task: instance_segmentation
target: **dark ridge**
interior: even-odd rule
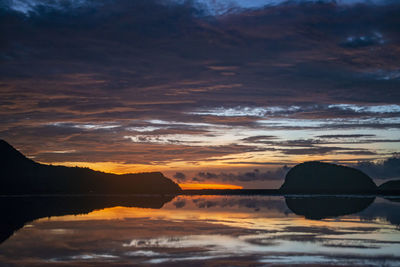
[[[0,165],[3,169],[3,167],[12,168],[17,168],[23,166],[32,166],[36,164],[33,160],[29,159],[5,141],[1,139],[0,140]]]
[[[121,195],[117,196],[107,195],[101,196],[64,196],[60,197],[56,196],[20,197],[0,197],[0,244],[6,240],[16,231],[21,228],[27,223],[37,219],[55,216],[71,215],[86,214],[95,210],[118,206],[148,208],[155,209],[159,209],[166,203],[172,200],[175,196],[149,196],[137,196]]]
[[[159,172],[117,175],[92,170],[87,168],[56,166],[41,164],[37,163],[26,157],[3,140],[0,140],[0,168],[2,173],[0,180],[0,195],[42,194],[175,194],[181,191],[179,185],[164,176]]]
[[[364,198],[360,197],[285,197],[286,204],[289,209],[296,214],[303,216],[308,219],[318,220],[326,218],[336,217],[360,212],[364,210],[374,202],[375,197]]]
[[[285,194],[374,194],[378,193],[377,187],[371,178],[359,170],[349,167],[333,164],[318,162],[306,162],[297,165],[290,170],[287,174],[283,185],[281,186],[280,191]]]

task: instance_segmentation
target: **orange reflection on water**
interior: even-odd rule
[[[194,221],[242,228],[243,229],[260,229],[272,231],[278,231],[285,227],[291,226],[308,228],[325,228],[334,229],[338,227],[346,227],[355,229],[358,227],[375,227],[377,222],[364,222],[357,218],[345,218],[339,219],[310,220],[294,215],[283,215],[271,210],[253,213],[251,209],[239,209],[223,207],[209,208],[197,208],[191,205],[183,209],[177,209],[168,205],[164,208],[160,209],[156,209],[129,207],[121,207],[121,206],[94,211],[87,214],[77,215],[70,215],[55,217],[51,217],[51,221],[93,221],[112,220],[123,221],[131,219],[141,219],[161,221],[169,221],[193,223]],[[43,218],[36,221],[48,221],[50,218]],[[385,226],[388,228],[395,228],[395,226]],[[211,199],[213,197],[207,196]]]

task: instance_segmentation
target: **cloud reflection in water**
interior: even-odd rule
[[[286,206],[284,197],[249,196],[179,196],[159,209],[117,207],[94,211],[84,215],[69,215],[36,220],[17,232],[0,246],[0,262],[15,266],[53,266],[59,264],[72,264],[76,266],[103,264],[107,261],[107,266],[118,266],[122,264],[139,265],[155,264],[180,266],[195,265],[228,265],[234,263],[240,265],[291,264],[295,263],[308,264],[356,265],[395,266],[399,264],[400,258],[396,256],[400,248],[400,236],[399,227],[384,219],[384,211],[394,214],[400,207],[399,203],[377,198],[374,203],[358,213],[332,218],[308,220],[291,212]],[[332,199],[331,204],[336,204]]]

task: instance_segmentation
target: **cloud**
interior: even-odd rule
[[[191,2],[194,7],[207,13],[207,15],[222,15],[232,13],[244,12],[247,9],[261,9],[265,7],[269,7],[279,5],[286,4],[288,0],[250,0],[252,1],[244,0],[195,0]],[[58,10],[62,10],[68,8],[75,8],[84,7],[94,2],[88,0],[55,0],[51,1],[41,0],[15,0],[4,3],[11,9],[25,14],[29,14],[42,7]],[[365,4],[380,4],[391,3],[387,0],[341,0],[337,1],[334,1],[335,4],[340,5]],[[316,2],[320,3],[322,2],[329,3],[333,2],[332,0],[298,0],[292,3]],[[178,4],[184,4],[188,2],[180,0],[167,0],[160,3],[169,4],[175,3]]]
[[[359,48],[371,46],[376,45],[381,45],[385,43],[385,41],[381,33],[377,32],[373,32],[373,33],[365,35],[355,36],[351,36],[347,37],[345,41],[341,44],[344,46],[350,48]]]
[[[200,172],[191,180],[196,181],[208,181],[212,180],[216,181],[233,182],[245,182],[262,181],[279,180],[283,179],[290,168],[285,165],[285,166],[278,168],[274,170],[268,170],[264,172],[257,169],[252,170],[254,171],[233,173],[219,172],[221,173],[205,172]]]
[[[81,6],[85,6],[90,1],[84,0],[54,0],[50,1],[42,0],[15,0],[11,1],[5,1],[5,5],[11,9],[28,15],[31,12],[35,12],[37,9],[46,7],[52,9],[61,10],[67,8],[77,8]]]
[[[357,148],[344,146],[350,144],[360,144],[387,143],[399,143],[400,139],[356,139],[360,137],[369,137],[369,135],[361,135],[353,134],[351,135],[325,135],[317,136],[322,139],[317,138],[313,139],[277,140],[273,137],[267,136],[254,136],[243,139],[243,141],[254,144],[263,144],[275,151],[279,151],[284,154],[289,155],[322,155],[330,153],[337,154],[360,155],[376,155],[376,152],[361,147]]]
[[[391,113],[400,114],[400,106],[395,104],[389,105],[365,105],[343,104],[318,105],[314,104],[312,105],[280,106],[260,107],[244,107],[240,106],[227,108],[223,107],[203,109],[198,110],[193,112],[189,112],[189,114],[200,115],[208,115],[220,117],[241,117],[245,116],[250,117],[271,117],[292,116],[296,116],[297,114],[312,113],[319,113],[323,112],[327,115],[329,114],[333,117],[355,117],[359,117],[360,115],[381,114],[389,114]]]
[[[178,162],[217,161],[223,157],[228,162],[266,163],[272,159],[293,163],[303,155],[341,158],[343,153],[356,157],[361,155],[382,156],[400,149],[393,133],[400,128],[399,114],[400,82],[398,78],[400,5],[394,1],[371,6],[372,1],[297,1],[288,3],[280,1],[235,1],[234,5],[226,5],[224,1],[155,1],[151,0],[61,1],[2,1],[0,16],[2,43],[0,47],[0,136],[41,162],[84,162],[109,161],[124,164],[145,164],[157,166]],[[392,142],[390,149],[383,142]],[[63,150],[70,153],[53,153]]]
[[[387,179],[400,178],[400,157],[398,156],[393,156],[395,157],[388,158],[384,160],[381,160],[377,162],[367,161],[363,161],[353,165],[354,167],[363,171],[370,176],[377,179]]]
[[[185,174],[181,172],[178,172],[173,175],[173,176],[178,182],[182,182],[186,180],[186,176]]]
[[[350,138],[356,138],[369,137],[373,137],[376,135],[372,134],[337,134],[335,135],[318,135],[317,137],[325,139],[333,139]]]
[[[244,138],[241,140],[247,143],[265,143],[270,144],[274,141],[270,141],[278,138],[277,136],[269,135],[264,135],[260,136],[253,136]]]
[[[360,155],[376,155],[376,153],[372,151],[366,150],[343,147],[333,147],[321,146],[319,147],[313,146],[306,148],[297,148],[293,149],[291,148],[285,149],[281,149],[281,150],[284,154],[291,155],[324,155],[330,153],[339,154]]]
[[[376,71],[372,74],[376,75],[376,78],[379,80],[383,80],[387,81],[394,80],[399,80],[400,78],[400,70],[384,70],[380,69]]]

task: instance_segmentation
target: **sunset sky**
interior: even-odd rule
[[[72,166],[85,166],[98,170],[117,173],[160,171],[181,184],[230,184],[250,188],[278,186],[290,166],[304,161],[321,160],[362,167],[375,178],[391,178],[400,176],[390,172],[400,164],[400,1],[382,0],[291,1],[271,0],[0,0],[0,137],[31,158],[39,162]],[[376,168],[388,166],[393,169],[369,172],[372,161]],[[390,164],[383,165],[388,158],[392,160]]]

